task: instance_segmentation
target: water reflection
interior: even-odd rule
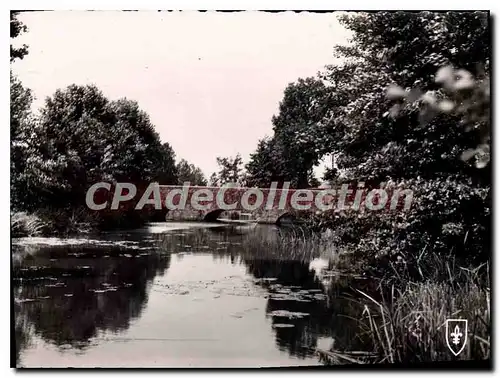
[[[331,269],[330,252],[312,248],[305,253],[294,254],[290,251],[266,248],[251,242],[247,235],[258,233],[263,240],[272,240],[279,237],[276,229],[271,227],[236,226],[187,228],[165,232],[165,225],[158,225],[126,234],[112,233],[93,242],[53,245],[16,245],[14,253],[14,277],[16,357],[29,347],[34,335],[62,349],[75,348],[84,352],[105,342],[97,337],[105,332],[122,333],[132,327],[133,320],[141,318],[153,286],[154,293],[165,298],[156,301],[149,310],[156,320],[166,310],[159,303],[183,303],[175,311],[188,314],[199,310],[196,329],[204,325],[204,300],[216,300],[222,292],[265,298],[264,315],[268,322],[268,332],[273,332],[276,347],[294,358],[310,361],[316,359],[315,350],[321,338],[332,337],[337,349],[355,349],[356,318],[360,316],[358,308],[345,298],[349,294],[350,280],[343,281],[324,274]],[[193,281],[203,278],[206,272],[198,270],[210,255],[213,263],[244,267],[247,278],[226,276],[211,281]],[[182,273],[176,271],[173,283],[168,280],[170,263],[181,264],[188,255],[190,259],[185,266],[190,269],[183,283]],[[251,307],[249,314],[230,314],[236,319],[258,313]],[[229,356],[237,352],[229,342],[224,352]],[[225,337],[232,337],[232,332],[221,327],[214,334],[228,333]],[[232,306],[230,297],[225,303],[219,310],[223,311]],[[148,327],[162,327],[162,323],[153,323],[149,320]],[[202,295],[203,291],[210,291],[210,298]],[[173,300],[172,296],[181,296],[183,301]],[[207,350],[202,352],[208,356],[215,352]],[[165,274],[167,281],[156,280]],[[213,343],[206,348],[215,348]]]
[[[288,351],[290,355],[303,358],[313,356],[316,350],[318,338],[331,335],[334,317],[327,297],[324,293],[326,288],[321,278],[322,268],[327,270],[328,264],[320,268],[311,266],[311,257],[319,256],[320,250],[307,256],[300,256],[288,261],[271,250],[256,249],[244,236],[257,231],[259,236],[271,240],[279,237],[278,232],[274,227],[259,227],[258,231],[252,227],[242,226],[193,231],[171,235],[165,235],[163,242],[167,249],[184,253],[192,253],[206,250],[212,252],[215,259],[222,261],[229,259],[231,264],[238,262],[244,264],[247,268],[247,272],[256,279],[256,283],[267,289],[269,294],[266,307],[266,314],[271,320],[276,339],[276,344],[279,349]]]
[[[314,271],[310,270],[308,261],[288,261],[257,259],[252,260],[248,259],[244,261],[249,272],[259,279],[274,278],[274,280],[262,280],[263,284],[271,294],[267,302],[266,312],[272,319],[273,327],[276,334],[276,341],[279,348],[288,350],[290,354],[301,357],[305,357],[314,354],[317,343],[318,336],[329,335],[331,323],[331,315],[321,294],[323,292],[321,283],[316,276]]]
[[[88,347],[91,340],[101,331],[107,330],[115,332],[128,328],[132,320],[139,317],[147,301],[150,283],[156,275],[163,275],[170,263],[170,255],[150,250],[146,247],[128,248],[121,246],[102,246],[69,246],[39,247],[35,254],[27,254],[22,261],[17,261],[13,270],[16,323],[20,328],[27,330],[29,324],[34,333],[62,348],[69,346],[82,349]],[[25,336],[18,337],[20,349],[24,343]]]
[[[15,357],[16,365],[20,358],[21,351],[30,346],[32,338],[33,333],[33,329],[29,321],[21,310],[21,306],[15,302],[14,307],[14,326],[15,348],[14,353]]]

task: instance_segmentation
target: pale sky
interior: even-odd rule
[[[166,12],[57,11],[53,12],[30,12],[18,16],[30,30],[15,41],[29,45],[29,53],[23,60],[14,62],[13,69],[25,86],[32,89],[36,98],[35,106],[39,107],[47,96],[73,83],[80,84],[95,83],[110,100],[126,97],[138,101],[141,108],[148,113],[162,140],[170,143],[176,154],[177,161],[183,158],[200,167],[207,176],[217,169],[216,156],[235,156],[239,151],[246,162],[250,153],[254,151],[260,138],[272,134],[271,117],[276,114],[286,86],[300,77],[313,76],[327,64],[333,63],[332,46],[347,43],[348,32],[338,24],[337,14],[241,12],[236,13]]]

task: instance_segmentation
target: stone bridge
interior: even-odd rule
[[[249,215],[251,220],[261,223],[278,223],[286,217],[291,216],[297,211],[310,211],[314,212],[318,210],[315,199],[318,192],[323,192],[319,189],[309,189],[305,190],[291,189],[276,189],[272,188],[266,189],[259,188],[223,187],[166,186],[162,185],[160,190],[163,203],[169,200],[171,205],[166,216],[166,220],[177,221],[215,221],[224,212]],[[329,195],[321,195],[324,204],[329,203]]]
[[[86,195],[86,203],[89,208],[96,211],[146,211],[156,219],[195,221],[214,221],[223,213],[246,215],[252,220],[262,223],[280,223],[287,215],[292,217],[299,212],[341,211],[348,208],[364,211],[360,206],[366,207],[367,210],[384,211],[407,210],[411,207],[413,192],[410,188],[374,189],[368,191],[355,189],[354,185],[342,184],[342,189],[327,188],[293,189],[272,187],[268,189],[260,188],[225,187],[199,187],[187,185],[177,186],[158,185],[158,183],[144,184],[137,186],[130,183],[96,183],[89,188]],[[404,196],[404,204],[399,200]]]

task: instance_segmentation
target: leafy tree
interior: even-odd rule
[[[343,66],[329,66],[323,77],[331,83],[336,106],[332,107],[324,122],[325,128],[329,130],[329,138],[325,138],[323,152],[339,153],[338,167],[345,169],[352,178],[362,177],[383,180],[389,177],[402,177],[433,176],[439,172],[444,176],[468,170],[456,158],[463,149],[467,149],[473,142],[474,137],[453,126],[460,120],[452,116],[440,116],[424,126],[418,107],[409,108],[394,119],[386,94],[387,84],[396,83],[404,88],[417,87],[424,91],[440,89],[432,80],[440,67],[449,64],[471,70],[474,74],[478,72],[478,65],[489,68],[489,30],[486,14],[479,12],[450,12],[446,13],[426,12],[377,12],[368,14],[360,13],[342,17],[341,22],[354,33],[351,45],[336,48],[337,55],[347,61]]]
[[[11,193],[11,207],[15,209],[23,206],[21,198],[16,195],[19,191],[22,184],[19,177],[25,168],[25,159],[26,149],[25,136],[34,121],[33,117],[30,110],[33,99],[31,91],[23,86],[18,78],[10,71],[10,114],[11,154],[11,179],[10,183]],[[18,12],[11,11],[10,16],[10,37],[13,39],[17,37],[22,33],[27,31],[27,27],[22,22],[17,19]],[[10,50],[10,58],[11,64],[16,59],[22,59],[28,52],[26,44],[16,49],[11,43]]]
[[[118,138],[114,144],[109,144],[106,148],[105,163],[104,168],[116,179],[136,181],[157,181],[161,184],[174,184],[178,180],[175,165],[175,155],[171,146],[167,143],[162,144],[159,136],[146,113],[140,109],[137,102],[126,99],[109,102],[108,108],[111,112],[113,125],[110,130],[113,137]]]
[[[207,181],[201,169],[193,165],[188,163],[185,159],[181,159],[179,163],[176,166],[177,171],[178,175],[178,184],[182,185],[185,182],[190,182],[191,185],[198,186],[207,186]]]
[[[20,178],[26,167],[25,161],[28,147],[26,138],[35,121],[30,110],[33,98],[30,90],[22,86],[22,84],[11,72],[10,77],[10,110],[11,160],[11,206],[15,209],[23,206],[21,202],[22,200],[17,194],[23,190],[23,184]]]
[[[243,168],[243,162],[240,154],[237,154],[236,157],[218,157],[216,158],[219,169],[218,173],[213,173],[210,178],[210,185],[215,186],[221,186],[228,183],[233,183],[240,186],[245,186],[245,176]]]
[[[396,85],[388,89],[388,97],[397,100],[401,100],[411,106],[414,102],[418,102],[422,105],[421,113],[424,119],[429,120],[440,114],[454,114],[460,117],[464,133],[476,129],[478,133],[477,147],[464,151],[461,156],[462,160],[467,161],[473,160],[477,168],[487,167],[490,162],[490,145],[491,141],[490,118],[490,79],[487,75],[477,80],[467,71],[463,69],[455,69],[450,66],[444,66],[437,72],[435,81],[443,85],[441,98],[430,92],[423,94],[417,89],[406,91]],[[400,101],[395,107],[396,111],[402,106]]]
[[[323,81],[316,78],[306,78],[290,84],[285,90],[283,99],[279,107],[279,114],[272,119],[273,125],[275,144],[280,152],[282,175],[296,188],[304,188],[309,186],[308,178],[314,166],[318,164],[322,156],[321,151],[317,146],[318,140],[324,138],[326,130],[323,126],[322,121],[333,104],[330,90]]]
[[[335,153],[338,157],[337,164],[351,180],[392,183],[413,189],[415,199],[411,212],[396,220],[392,214],[385,216],[370,214],[345,218],[336,215],[328,222],[322,221],[323,226],[339,229],[339,222],[346,224],[346,236],[353,241],[353,230],[363,227],[352,248],[366,249],[368,239],[377,237],[376,251],[383,254],[403,253],[407,258],[424,250],[460,253],[466,256],[477,256],[480,251],[488,251],[491,207],[490,178],[489,170],[478,170],[459,159],[465,151],[476,151],[478,141],[484,140],[483,127],[476,127],[487,118],[488,101],[483,101],[475,124],[465,130],[459,126],[464,120],[464,112],[429,112],[426,102],[445,99],[446,95],[435,75],[441,67],[448,65],[463,68],[482,83],[489,70],[489,25],[487,14],[480,12],[375,12],[343,16],[340,21],[354,34],[350,46],[335,47],[336,55],[344,59],[344,65],[328,67],[321,77],[330,83],[331,95],[335,104],[321,123],[328,132],[327,138],[318,138],[318,148],[324,153]],[[391,108],[393,98],[405,91],[406,104],[399,103]],[[387,87],[398,83],[402,88],[392,87],[387,97]]]
[[[247,185],[250,187],[269,187],[272,182],[277,182],[280,187],[286,179],[284,164],[285,164],[280,150],[274,138],[264,138],[259,141],[256,151],[250,155],[250,159],[246,166],[247,176]]]
[[[128,181],[139,185],[144,182],[156,181],[162,184],[173,184],[177,182],[174,152],[168,143],[162,143],[146,113],[141,110],[135,101],[124,99],[110,101],[94,86],[82,86],[72,85],[64,90],[59,90],[47,99],[39,117],[34,117],[30,111],[32,100],[31,91],[23,87],[19,80],[11,73],[10,84],[11,90],[11,204],[14,211],[42,211],[45,224],[55,224],[54,219],[68,219],[68,223],[74,223],[74,214],[84,214],[79,218],[88,218],[86,213],[74,212],[84,205],[86,191],[89,186],[98,181]],[[17,18],[18,12],[11,12],[11,39],[28,30]],[[11,62],[24,57],[28,53],[26,44],[17,49],[11,45]],[[117,221],[124,221],[122,214]]]
[[[11,140],[21,140],[23,131],[31,116],[30,110],[33,99],[31,91],[23,86],[19,79],[11,72],[10,77],[10,111],[11,115],[10,122],[10,126]]]
[[[246,167],[248,172],[248,185],[255,186],[269,186],[271,182],[275,181],[281,184],[286,181],[290,183],[291,187],[302,188],[317,186],[318,182],[313,176],[313,167],[318,164],[323,154],[319,140],[324,140],[327,136],[327,131],[322,122],[332,105],[331,89],[319,78],[311,78],[299,79],[294,83],[290,83],[285,89],[283,99],[280,104],[278,114],[272,118],[274,136],[259,141],[256,152],[251,155],[250,160]]]
[[[163,185],[172,185],[178,182],[178,172],[177,167],[175,163],[175,153],[173,149],[168,142],[164,142],[158,149],[155,153],[158,157],[156,161],[156,167],[152,169],[155,173],[153,175],[153,180]]]
[[[17,19],[17,17],[20,12],[18,11],[10,11],[10,37],[15,38],[28,30],[26,26],[22,22]],[[28,47],[25,43],[20,47],[14,47],[11,43],[10,48],[10,61],[12,62],[16,59],[22,59],[28,52]]]
[[[57,208],[84,205],[86,191],[91,184],[101,181],[127,181],[137,184],[142,182],[159,181],[172,184],[177,182],[174,155],[172,150],[168,144],[162,144],[146,113],[140,110],[136,102],[125,99],[110,102],[98,88],[92,85],[84,86],[71,85],[64,90],[58,90],[53,96],[46,99],[45,107],[41,109],[39,123],[25,136],[26,150],[26,168],[20,177],[26,190],[22,194],[31,209],[47,205]]]

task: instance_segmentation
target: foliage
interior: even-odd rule
[[[281,183],[285,181],[285,177],[283,167],[279,146],[274,138],[265,138],[260,140],[259,140],[256,151],[250,155],[250,160],[245,166],[247,173],[247,185],[250,187],[269,187],[273,181]]]
[[[431,280],[421,283],[408,283],[403,290],[393,289],[390,296],[383,296],[378,300],[364,293],[359,302],[364,308],[363,316],[360,320],[361,332],[369,335],[373,350],[380,356],[379,362],[394,362],[413,363],[432,361],[445,361],[453,358],[447,349],[444,329],[445,320],[452,314],[456,317],[468,320],[469,339],[465,349],[457,358],[465,360],[482,360],[490,358],[491,329],[490,292],[483,290],[484,284],[478,281],[478,271],[481,267],[473,271],[459,269],[444,262],[441,267],[447,269],[448,281],[442,282]],[[456,284],[460,280],[463,284]]]
[[[31,212],[43,208],[50,208],[55,212],[62,210],[70,213],[75,209],[85,206],[86,191],[93,184],[100,181],[115,182],[121,181],[131,182],[137,185],[144,182],[157,181],[161,184],[177,184],[177,177],[173,150],[168,143],[162,144],[147,115],[141,110],[136,102],[126,99],[110,101],[93,85],[83,86],[72,85],[64,90],[59,90],[51,97],[47,99],[38,119],[20,130],[17,134],[21,136],[14,162],[13,196],[17,208]],[[18,94],[16,98],[24,98]]]
[[[427,252],[446,254],[450,252],[466,261],[473,263],[487,259],[491,246],[491,194],[489,189],[473,187],[470,178],[457,179],[452,177],[447,179],[412,179],[399,182],[389,181],[383,186],[388,193],[401,188],[413,188],[413,198],[411,206],[408,210],[401,208],[395,209],[369,210],[365,208],[364,198],[360,205],[360,210],[351,209],[328,211],[315,215],[308,223],[313,230],[321,232],[328,230],[334,231],[330,236],[342,251],[350,251],[367,263],[367,272],[369,266],[376,266],[383,258],[388,258],[392,261],[399,259],[411,265],[419,259],[425,258]],[[420,278],[416,271],[415,279]]]
[[[26,147],[26,135],[33,126],[34,120],[30,110],[33,97],[30,90],[22,86],[21,82],[11,72],[10,77],[10,129],[11,141],[10,145],[11,161],[11,179],[10,183],[11,193],[11,203],[13,208],[18,208],[21,206],[19,192],[14,189],[21,187],[19,180],[21,174],[25,168],[24,163],[24,155]]]
[[[25,236],[30,237],[42,235],[47,230],[48,225],[35,214],[29,214],[25,212],[15,212],[11,214],[11,233],[13,237],[18,237]]]
[[[207,186],[207,181],[201,169],[192,164],[189,164],[186,160],[182,159],[176,166],[178,178],[178,184],[181,185],[185,182],[190,182],[191,185],[198,186]]]
[[[26,26],[20,21],[19,21],[17,17],[20,12],[18,11],[10,11],[10,37],[15,38],[28,30]],[[23,59],[28,53],[28,46],[24,44],[20,47],[14,47],[11,43],[10,48],[10,61],[12,62],[16,59]]]
[[[491,177],[489,169],[490,112],[488,68],[489,62],[488,26],[483,15],[476,13],[464,14],[457,26],[451,22],[457,18],[454,14],[413,14],[380,12],[362,16],[358,15],[344,18],[344,22],[354,31],[354,46],[336,50],[349,61],[342,67],[330,67],[328,72],[337,92],[340,107],[332,110],[332,117],[325,121],[325,126],[331,130],[332,138],[325,143],[325,150],[340,155],[339,165],[351,179],[385,183],[381,186],[411,188],[414,192],[413,206],[406,212],[334,212],[316,218],[313,224],[318,229],[334,229],[333,237],[345,252],[351,251],[358,261],[363,261],[365,273],[383,277],[380,283],[381,293],[377,298],[362,292],[356,300],[365,309],[360,324],[380,362],[417,362],[449,359],[443,334],[439,330],[450,312],[469,319],[472,332],[470,346],[459,358],[470,359],[490,358],[490,317],[489,278],[485,282],[477,271],[451,265],[458,254],[462,263],[471,264],[486,260],[491,249]],[[424,33],[419,37],[411,35],[420,21]],[[346,79],[348,72],[360,74]],[[386,92],[387,84],[393,82],[403,86],[391,85]],[[462,163],[470,159],[474,166]],[[465,68],[457,70],[447,64]],[[398,102],[390,109],[393,99]]]
[[[465,13],[457,12],[442,13],[426,12],[376,12],[376,13],[348,15],[341,18],[342,23],[354,33],[350,47],[336,47],[337,55],[346,59],[345,65],[328,67],[323,77],[330,82],[336,104],[323,124],[329,131],[330,138],[324,140],[324,152],[338,153],[339,168],[347,170],[351,178],[356,179],[361,177],[384,181],[387,177],[398,178],[446,176],[452,173],[463,173],[468,170],[457,158],[460,151],[467,149],[474,141],[474,137],[455,127],[459,119],[450,115],[437,117],[427,124],[422,124],[418,107],[408,108],[397,117],[392,117],[389,111],[390,103],[386,96],[386,89],[389,84],[396,83],[404,88],[417,87],[424,91],[437,89],[433,79],[440,66],[448,64],[478,72],[477,65],[489,68],[489,30],[486,15],[480,12]]]
[[[57,90],[52,97],[47,98],[39,116],[35,118],[30,110],[33,97],[30,90],[23,87],[19,80],[11,73],[10,81],[11,95],[11,205],[18,215],[13,218],[13,231],[30,235],[36,232],[64,234],[78,232],[88,232],[97,228],[128,227],[138,226],[145,221],[145,217],[156,214],[91,213],[85,206],[86,191],[92,184],[102,181],[112,182],[125,181],[137,184],[154,181],[164,184],[177,184],[177,174],[174,151],[168,143],[162,143],[147,114],[139,108],[138,103],[124,98],[116,101],[109,101],[96,86],[91,85],[83,86],[71,85],[65,89]],[[28,29],[16,18],[18,12],[11,12],[11,37],[14,38]],[[27,53],[27,47],[15,48],[11,44],[11,62],[17,58],[22,59]],[[42,219],[41,223],[37,223],[36,219]]]
[[[321,157],[320,152],[316,145],[318,139],[324,139],[324,129],[320,123],[330,108],[334,105],[329,89],[324,82],[315,78],[306,78],[290,84],[285,90],[283,99],[279,107],[279,114],[272,119],[274,133],[274,137],[280,145],[283,172],[287,180],[292,182],[293,186],[299,188],[305,188],[309,186],[309,180],[313,167],[318,164]]]
[[[317,147],[317,138],[324,138],[324,129],[320,122],[332,105],[330,91],[322,80],[311,78],[299,79],[295,83],[291,83],[285,88],[284,95],[279,107],[279,113],[272,118],[274,137],[261,140],[246,167],[248,172],[249,186],[269,186],[271,182],[276,181],[282,183],[287,180],[293,188],[306,188],[318,184],[313,175],[313,167],[318,164],[321,157],[320,151]]]
[[[276,182],[280,188],[284,182],[289,182],[291,188],[297,188],[299,184],[299,176],[288,167],[284,157],[283,149],[281,143],[277,141],[276,137],[260,139],[256,151],[250,155],[250,159],[246,166],[246,174],[247,186],[252,187],[258,187],[265,188],[270,187],[271,183]],[[313,168],[309,167],[302,185],[306,187],[315,187],[319,186],[318,180],[314,177]]]
[[[235,184],[239,186],[245,186],[245,176],[243,168],[243,161],[239,153],[234,157],[218,157],[216,158],[219,169],[218,173],[213,173],[210,178],[210,186],[221,186],[226,184],[231,183]]]
[[[10,130],[11,142],[10,146],[11,150],[11,179],[10,183],[11,195],[11,203],[15,209],[19,203],[19,199],[14,190],[18,185],[17,181],[22,170],[24,168],[21,164],[24,144],[25,132],[32,126],[33,120],[30,109],[33,99],[31,91],[23,86],[17,77],[10,71]],[[22,33],[26,32],[27,28],[22,22],[17,19],[18,12],[10,11],[10,37],[13,39],[17,37]],[[11,63],[18,59],[22,59],[28,52],[26,44],[16,49],[11,43],[10,50],[10,59]]]
[[[22,137],[21,132],[28,126],[25,124],[31,121],[30,116],[31,116],[30,109],[33,99],[31,91],[23,86],[17,77],[11,72],[10,75],[10,109],[11,117],[10,121],[11,123],[10,128],[11,140],[19,141]]]
[[[387,94],[389,98],[408,102],[411,107],[416,101],[420,104],[422,121],[427,122],[440,114],[453,114],[460,117],[460,124],[466,133],[477,129],[476,147],[462,152],[461,159],[465,161],[473,161],[477,168],[487,167],[490,161],[490,83],[489,76],[483,75],[476,81],[471,73],[463,69],[455,69],[450,66],[444,66],[436,73],[435,82],[442,85],[439,98],[435,92],[430,91],[423,94],[417,89],[406,91],[397,86],[390,87]],[[393,106],[393,113],[397,115],[402,105],[401,101]]]
[[[335,104],[322,122],[328,137],[317,138],[317,146],[324,153],[333,153],[347,180],[370,182],[372,186],[395,185],[414,190],[414,202],[409,212],[324,214],[315,219],[314,226],[323,229],[335,229],[340,239],[348,242],[352,248],[372,256],[401,257],[409,261],[427,249],[442,253],[450,251],[468,257],[486,258],[491,244],[491,174],[489,169],[480,169],[465,163],[459,157],[487,156],[489,148],[489,27],[487,15],[481,12],[398,12],[359,13],[343,16],[340,21],[354,34],[350,46],[336,46],[336,55],[344,59],[345,64],[328,67],[321,77],[328,81]],[[445,66],[462,67],[462,71],[453,71]],[[487,166],[486,159],[480,158],[478,166]],[[395,97],[398,103],[391,108]]]

